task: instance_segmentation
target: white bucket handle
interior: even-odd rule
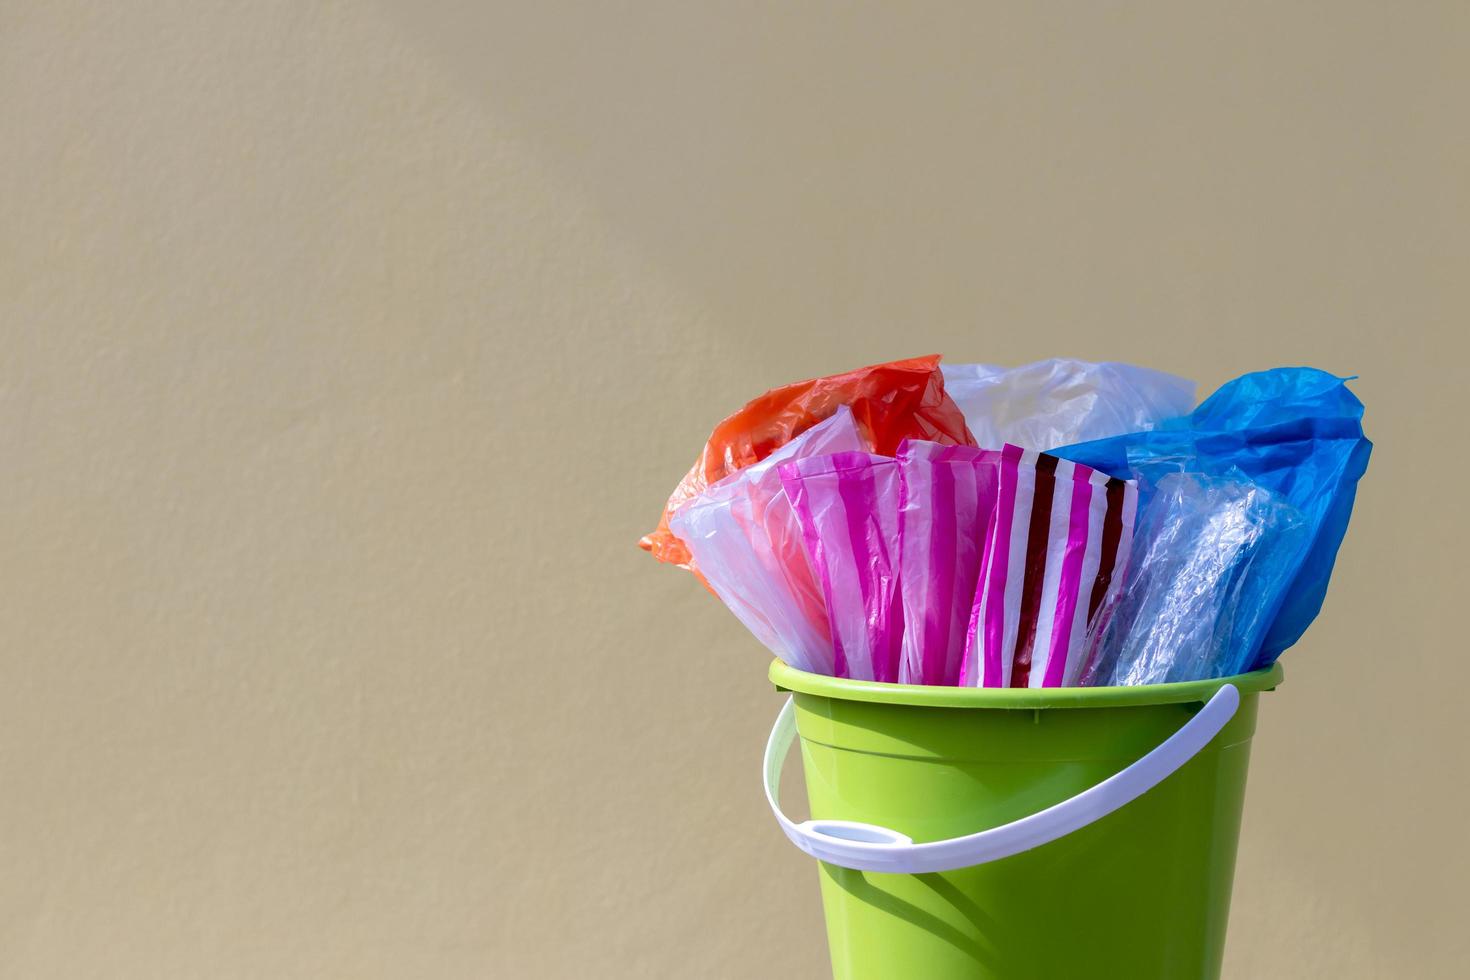
[[[765,789],[769,804],[786,835],[798,848],[819,860],[853,870],[913,874],[946,871],[991,862],[1047,844],[1096,821],[1127,804],[1157,785],[1196,755],[1224,728],[1237,711],[1241,696],[1235,686],[1226,683],[1199,712],[1159,746],[1113,776],[1060,803],[1007,824],[970,835],[917,844],[910,837],[881,826],[851,821],[811,820],[796,824],[779,809],[779,780],[796,730],[793,701],[789,698],[776,719],[764,756]]]

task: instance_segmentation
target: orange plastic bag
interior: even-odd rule
[[[959,408],[945,392],[937,354],[865,367],[842,374],[794,383],[772,390],[746,404],[716,427],[697,462],[675,489],[655,530],[641,539],[639,545],[661,561],[692,567],[688,549],[668,528],[669,517],[683,503],[727,475],[759,461],[807,429],[831,416],[841,404],[850,406],[860,433],[875,453],[892,456],[905,438],[923,439],[944,444],[975,445]]]

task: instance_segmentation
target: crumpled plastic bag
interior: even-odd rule
[[[959,681],[962,686],[1007,687],[1073,687],[1082,673],[1087,628],[1119,585],[1130,551],[1137,497],[1135,484],[1050,455],[1007,445],[1002,449],[997,498],[970,616]]]
[[[1139,522],[1127,582],[1088,637],[1087,665],[1080,681],[1086,685],[1131,685],[1187,681],[1236,675],[1249,669],[1251,656],[1274,617],[1280,597],[1307,541],[1308,525],[1296,507],[1237,473],[1221,478],[1186,472],[1164,474]]]
[[[1228,476],[1237,468],[1249,480],[1276,495],[1300,512],[1307,526],[1306,543],[1277,596],[1270,597],[1275,616],[1254,650],[1241,652],[1250,670],[1267,666],[1299,639],[1320,611],[1335,559],[1351,514],[1357,483],[1367,467],[1372,447],[1362,430],[1363,405],[1339,377],[1313,368],[1297,367],[1255,372],[1228,382],[1187,417],[1166,422],[1155,429],[1056,449],[1055,454],[1118,476],[1130,475],[1133,463],[1162,458],[1176,461],[1178,468],[1211,476]]]
[[[896,459],[862,452],[847,452],[795,460],[779,466],[780,478],[803,531],[803,538],[825,601],[833,648],[835,676],[897,683],[904,626],[898,580],[899,567],[898,538],[899,477]]]
[[[1116,362],[1095,363],[1058,357],[1010,369],[986,364],[943,364],[945,389],[960,407],[977,445],[994,450],[1008,443],[1043,452],[1061,446],[1150,429],[1162,421],[1186,415],[1195,404],[1195,382],[1161,372]]]
[[[908,684],[957,685],[989,523],[996,504],[1001,452],[911,440],[899,447],[897,458],[901,496],[899,507],[899,582],[904,621],[899,681]]]
[[[669,528],[669,518],[684,503],[718,480],[764,459],[781,446],[834,413],[839,405],[849,405],[867,450],[891,456],[906,437],[950,444],[974,445],[960,409],[946,394],[938,354],[870,366],[838,375],[799,382],[771,390],[747,404],[716,426],[698,460],[670,497],[657,528],[638,543],[659,560],[694,568],[688,549]]]
[[[791,460],[828,453],[862,450],[862,444],[850,409],[840,405],[833,415],[776,450],[764,460],[732,474],[685,503],[670,519],[670,528],[688,548],[711,589],[763,644],[790,666],[813,673],[833,674],[834,662],[825,603],[808,560],[799,525],[781,483],[776,467]]]

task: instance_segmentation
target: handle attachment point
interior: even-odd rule
[[[909,845],[913,844],[912,838],[885,827],[861,822],[836,820],[808,820],[797,826],[810,833],[840,841],[857,842],[872,844],[888,844]]]

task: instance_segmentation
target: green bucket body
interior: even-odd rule
[[[1200,753],[1146,794],[1087,827],[1033,850],[986,864],[948,872],[912,875],[860,872],[821,862],[820,875],[834,978],[928,978],[1187,980],[1219,977],[1258,694],[1280,682],[1280,667],[1232,678],[1146,687],[1030,690],[931,688],[858,682],[807,674],[776,662],[770,673],[778,687],[793,692],[811,816],[883,825],[922,843],[976,833],[1037,812],[1087,790],[1142,757],[1170,737],[1225,683],[1234,683],[1242,695],[1237,713]]]

